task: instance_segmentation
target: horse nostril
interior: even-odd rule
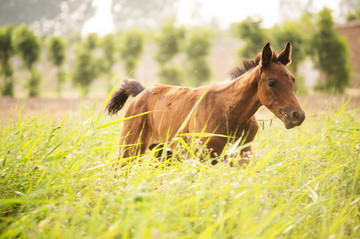
[[[282,117],[281,120],[285,123],[289,125],[292,125],[292,127],[296,126],[300,126],[305,119],[305,114],[300,107],[290,106],[283,109],[280,109],[280,113]]]
[[[301,112],[297,111],[294,111],[292,114],[292,119],[293,123],[297,125],[301,125],[305,118],[305,114]]]
[[[294,120],[299,121],[300,118],[300,114],[297,112],[293,112],[292,116]]]

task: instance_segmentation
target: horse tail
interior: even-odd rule
[[[131,79],[125,79],[122,83],[119,89],[113,95],[109,101],[107,105],[107,110],[109,115],[113,115],[117,113],[124,105],[129,96],[135,97],[137,95],[142,92],[145,88],[139,81]]]

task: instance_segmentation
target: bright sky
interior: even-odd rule
[[[93,0],[92,5],[97,9],[95,12],[94,16],[87,21],[84,25],[83,29],[82,30],[82,35],[84,35],[95,32],[99,34],[97,35],[103,36],[109,33],[111,33],[115,31],[115,27],[113,21],[111,13],[111,10],[112,0]]]
[[[207,0],[181,0],[177,18],[180,23],[187,24],[193,20],[196,20],[194,24],[198,24],[204,21],[208,22],[215,18],[218,22],[219,26],[223,28],[228,28],[229,24],[243,20],[249,16],[263,18],[263,27],[270,27],[277,23],[280,23],[281,20],[279,8],[280,0]],[[315,11],[319,11],[325,6],[331,9],[335,9],[335,16],[339,7],[339,0],[317,0],[313,2]],[[196,9],[196,12],[191,12],[191,9]],[[307,0],[303,0],[303,2],[307,2]]]
[[[244,19],[248,16],[260,16],[264,21],[265,27],[270,26],[279,21],[278,8],[280,0],[252,0],[248,1],[230,0],[201,0],[196,1],[192,0],[181,0],[181,2],[177,17],[179,22],[184,24],[191,23],[191,20],[195,20],[195,24],[200,24],[204,21],[210,22],[213,18],[217,20],[220,27],[227,27],[231,23],[240,21]],[[196,12],[191,12],[191,9],[196,9]]]
[[[177,15],[177,19],[180,24],[186,24],[199,25],[199,24],[211,22],[212,19],[216,19],[218,26],[222,28],[227,28],[231,23],[240,21],[249,16],[257,16],[263,18],[263,27],[269,27],[281,21],[279,9],[280,0],[197,0],[179,0],[180,2]],[[111,15],[111,8],[112,0],[93,0],[93,4],[97,9],[95,14],[84,26],[82,34],[87,34],[92,32],[96,32],[102,36],[115,30],[115,27]],[[319,11],[325,6],[335,10],[335,18],[339,7],[339,0],[314,0],[315,11]]]

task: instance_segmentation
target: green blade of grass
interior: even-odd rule
[[[121,123],[121,122],[141,116],[151,113],[151,111],[146,111],[148,112],[144,112],[139,114],[124,118],[110,122],[103,124],[97,127],[97,129],[100,129],[108,127],[112,125]]]

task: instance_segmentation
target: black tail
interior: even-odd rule
[[[115,92],[109,101],[107,105],[107,108],[108,114],[113,115],[117,113],[124,105],[126,101],[130,95],[134,97],[143,91],[145,88],[140,82],[132,79],[125,79],[122,83],[119,90]]]

